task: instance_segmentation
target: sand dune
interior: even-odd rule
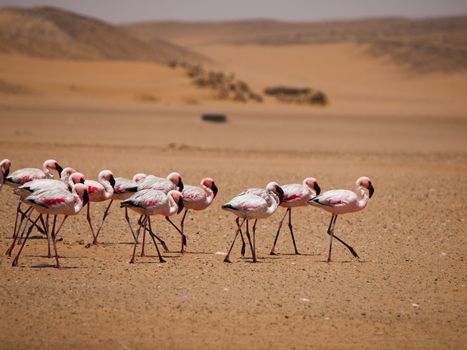
[[[176,58],[192,61],[203,61],[203,57],[189,50],[155,37],[144,39],[136,38],[123,29],[96,19],[83,16],[67,11],[51,7],[39,7],[30,9],[10,8],[0,8],[0,50],[4,53],[19,53],[30,56],[48,58],[65,58],[93,60],[135,60],[164,62]]]

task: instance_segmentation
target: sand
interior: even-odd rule
[[[330,95],[331,105],[322,109],[282,105],[270,99],[259,105],[215,102],[207,91],[197,90],[181,72],[158,64],[129,62],[89,62],[39,59],[1,55],[0,88],[1,157],[13,160],[12,170],[40,164],[51,157],[94,178],[101,169],[110,168],[116,176],[131,177],[136,171],[164,175],[177,169],[187,184],[196,184],[206,175],[214,178],[221,192],[207,211],[188,214],[188,254],[178,254],[179,237],[162,218],[154,218],[155,227],[171,248],[165,264],[158,263],[153,246],[147,245],[148,255],[130,266],[131,236],[118,205],[114,206],[102,234],[103,246],[85,248],[91,237],[84,213],[69,219],[58,247],[63,268],[56,271],[53,260],[46,258],[46,241],[37,234],[30,240],[17,268],[11,267],[11,257],[0,257],[0,342],[3,349],[115,349],[190,348],[321,349],[461,349],[467,342],[466,330],[467,282],[465,277],[467,165],[466,79],[464,73],[413,75],[383,61],[364,56],[357,47],[332,45],[277,48],[219,45],[200,47],[201,53],[217,60],[214,67],[231,70],[256,88],[280,82],[318,86]],[[310,207],[293,211],[296,240],[302,255],[295,257],[288,230],[282,230],[277,256],[268,255],[282,210],[258,224],[259,263],[252,265],[249,253],[242,259],[238,244],[229,265],[215,252],[226,252],[234,233],[234,217],[219,207],[244,188],[263,186],[272,179],[280,183],[301,182],[307,175],[317,177],[322,189],[353,188],[357,176],[366,175],[372,177],[376,192],[365,211],[337,219],[336,233],[354,247],[362,258],[356,261],[347,250],[335,242],[332,263],[326,264],[329,214]],[[13,227],[16,198],[5,186],[0,193],[0,248],[6,251]],[[228,123],[218,125],[201,122],[199,115],[207,111],[227,113]],[[104,203],[91,207],[97,222],[103,212]]]

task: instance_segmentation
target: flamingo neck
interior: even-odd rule
[[[279,204],[279,200],[277,196],[276,197],[275,193],[273,197],[274,199],[271,203],[267,209],[267,211],[268,215],[272,215],[276,210]]]
[[[42,169],[44,174],[45,174],[45,178],[53,178],[53,175],[47,165],[44,164]]]
[[[175,214],[178,210],[178,206],[174,199],[173,199],[172,195],[168,195],[169,212],[171,216],[172,215]]]
[[[104,188],[105,192],[104,194],[107,199],[108,199],[113,196],[114,190],[111,185],[109,181],[103,178],[101,178],[100,177],[99,182]]]
[[[83,199],[78,195],[74,186],[72,186],[72,193],[75,199],[74,202],[74,212],[77,213],[82,209],[83,205]]]
[[[206,200],[207,204],[211,204],[214,199],[215,196],[214,193],[211,188],[208,187],[203,184],[202,185],[203,190],[206,192]]]
[[[366,192],[362,186],[358,186],[356,192],[358,199],[358,203],[360,208],[365,208],[368,202],[369,198],[368,194]]]

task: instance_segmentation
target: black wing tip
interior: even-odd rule
[[[226,205],[222,205],[222,209],[228,209],[237,210],[239,209],[235,207],[230,204],[224,204]]]

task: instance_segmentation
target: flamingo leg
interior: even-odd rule
[[[184,214],[181,221],[180,226],[181,231],[184,233],[184,223],[186,216],[188,212],[188,208],[187,210],[185,207]]]
[[[18,245],[22,243],[21,242],[23,236],[27,229],[27,225],[28,221],[31,221],[29,216],[27,214],[33,211],[33,208],[31,206],[24,212],[19,209],[21,216],[19,223],[18,229],[16,233],[16,237],[18,237],[19,234]],[[22,228],[23,223],[26,225],[24,226],[26,227]],[[26,222],[24,223],[24,221],[26,218]],[[19,235],[20,231],[22,233]]]
[[[296,255],[300,255],[300,254],[297,248],[296,243],[294,236],[292,223],[291,214],[292,209],[290,207],[289,210],[289,220],[288,225],[292,239],[292,240],[294,247],[295,253]]]
[[[342,244],[346,247],[348,248],[348,249],[355,258],[359,258],[359,257],[357,253],[351,246],[334,234],[333,237]],[[337,214],[336,216],[336,218],[333,225],[334,225],[337,218]],[[328,234],[330,234],[329,231],[329,227],[328,230]],[[333,230],[334,230],[334,226],[333,226]]]
[[[257,219],[255,219],[253,226],[253,249],[255,253],[255,258],[256,256],[256,229]]]
[[[87,220],[93,237],[93,241],[92,244],[97,245],[98,245],[97,238],[95,234],[94,229],[92,225],[90,211],[90,201],[87,205]]]
[[[53,245],[54,249],[55,256],[56,262],[56,268],[60,268],[58,252],[57,253],[56,240],[56,231],[55,233],[57,215],[54,215],[52,227],[52,233],[51,231]]]
[[[256,257],[256,253],[253,246],[249,231],[249,220],[246,220],[246,233],[250,246],[252,252],[253,262],[255,263],[257,262]]]
[[[245,221],[245,219],[244,218],[241,224],[239,224],[239,218],[236,219],[238,230],[239,231],[242,242],[241,255],[242,257],[245,256],[246,247],[246,243],[241,229],[242,226]]]
[[[245,221],[245,218],[240,225],[239,220],[238,216],[236,220],[235,220],[237,225],[237,229],[235,233],[234,240],[233,240],[229,250],[225,258],[224,257],[224,262],[229,263],[231,263],[230,256],[230,254],[232,250],[235,243],[236,239],[238,235],[241,231],[241,227]],[[242,257],[244,254],[244,248],[242,251]],[[243,235],[242,238],[243,240]]]
[[[187,243],[187,239],[185,234],[171,221],[169,217],[165,217],[166,220],[180,233],[181,237],[181,253],[183,253],[185,252],[184,247],[186,247]]]
[[[34,226],[32,223],[28,230],[25,238],[22,243],[21,247],[12,263],[12,266],[17,266],[19,258],[27,240]],[[39,220],[39,216],[41,215],[38,215],[34,222],[35,223]]]
[[[145,256],[145,240],[147,228],[146,227],[147,219],[148,217],[144,218],[146,219],[142,222],[143,232],[143,236],[142,241],[141,252],[140,256],[143,257]]]
[[[17,231],[12,238],[12,242],[11,244],[5,253],[7,255],[11,257],[12,252],[16,243],[18,236],[22,226],[22,221],[21,221]],[[31,207],[26,211],[28,218],[31,216],[32,212],[32,210],[28,210],[33,208]],[[24,229],[25,230],[27,226],[27,223],[26,226]]]
[[[333,213],[328,229],[328,233],[330,236],[330,240],[328,257],[327,262],[329,263],[331,260],[332,244],[334,233],[334,225],[336,218],[337,220],[337,215],[334,215]]]
[[[125,207],[125,219],[127,222],[131,231],[131,233],[133,237],[134,241],[137,241],[137,237],[134,231],[132,226],[131,225],[130,219],[128,213],[127,207]],[[139,221],[140,219],[141,221],[142,216],[141,214]]]
[[[136,262],[135,259],[136,250],[138,243],[138,241],[139,233],[142,227],[142,219],[143,215],[141,215],[138,221],[139,225],[140,225],[138,229],[136,234],[134,233],[128,217],[126,217],[127,219],[128,224],[132,233],[134,240],[134,244],[132,256],[129,262],[130,263],[132,264]]]
[[[41,214],[41,220],[43,224],[43,226],[47,234],[48,252],[48,258],[51,258],[51,248],[50,244],[51,238],[49,230],[49,213],[48,215],[47,213],[45,223]]]
[[[278,228],[274,242],[271,250],[270,255],[277,255],[276,250],[275,252],[277,242],[282,225],[285,218],[290,209],[291,208],[287,208],[287,209],[284,214],[281,220],[280,220]]]
[[[100,225],[97,231],[95,239],[97,243],[97,239],[104,224],[105,220],[108,215],[110,208],[113,202],[113,199],[111,199],[109,204],[106,209],[103,215],[103,217]]]
[[[161,263],[164,263],[165,261],[161,255],[160,251],[157,245],[157,243],[155,239],[156,235],[153,232],[151,226],[151,221],[149,215],[148,217],[148,221],[149,229],[148,231],[152,239],[157,251],[159,259]]]

